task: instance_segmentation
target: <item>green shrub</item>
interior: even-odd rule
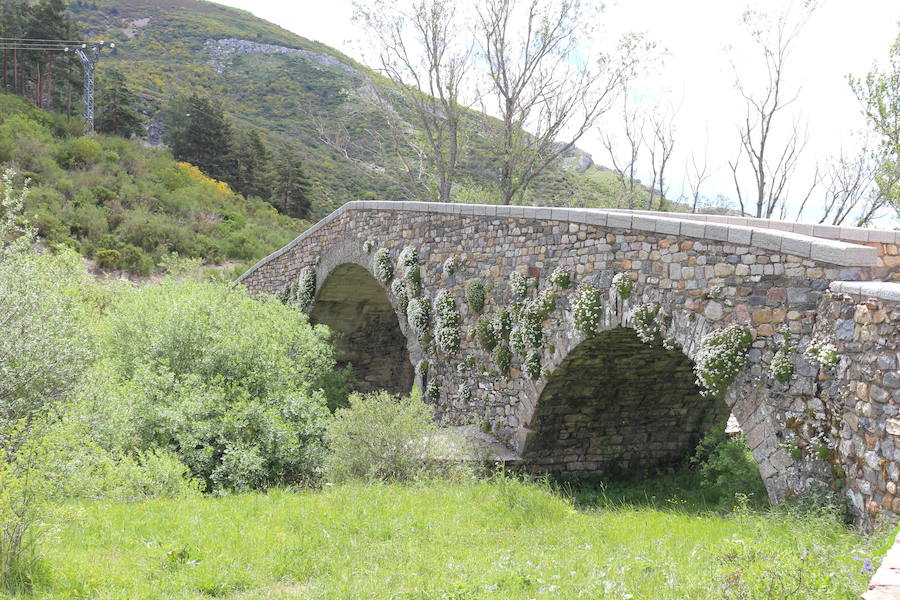
[[[112,415],[130,435],[114,443],[97,440],[104,447],[144,452],[159,448],[172,450],[209,491],[240,490],[304,482],[314,477],[323,459],[323,438],[328,404],[339,406],[346,391],[347,370],[336,371],[327,328],[310,326],[305,316],[271,297],[254,300],[243,288],[188,281],[168,281],[123,292],[111,309],[100,330],[106,368],[119,389],[128,390],[124,415]],[[94,410],[104,411],[101,401],[82,400]]]
[[[725,424],[714,426],[698,444],[694,455],[691,459],[691,464],[700,472],[702,485],[717,492],[723,504],[730,507],[734,502],[738,493],[750,496],[753,502],[758,505],[766,504],[768,497],[754,457],[742,434],[731,435],[725,434]]]
[[[465,293],[467,302],[471,310],[475,313],[481,313],[485,304],[485,286],[480,280],[472,279],[467,282],[465,288]]]
[[[447,460],[448,456],[465,450],[464,444],[441,431],[435,423],[433,409],[416,396],[396,397],[382,391],[366,395],[354,394],[350,399],[348,408],[338,410],[328,427],[326,437],[330,453],[326,461],[326,471],[328,479],[335,482],[361,480],[407,481],[422,477],[442,476],[452,472],[461,472],[464,468]]]

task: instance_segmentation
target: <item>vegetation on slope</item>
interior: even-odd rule
[[[276,147],[288,140],[295,145],[313,185],[313,218],[320,218],[348,200],[405,200],[404,182],[393,168],[392,131],[375,95],[385,99],[402,123],[394,129],[414,128],[414,120],[404,102],[379,75],[333,49],[291,33],[246,12],[197,0],[162,2],[158,0],[72,1],[69,11],[91,38],[115,39],[120,43],[115,53],[104,57],[99,70],[114,68],[124,73],[143,101],[143,112],[165,129],[165,109],[174,95],[198,94],[220,99],[237,129],[258,131],[267,143]],[[557,165],[537,180],[524,202],[551,205],[614,206],[617,195],[613,174],[595,165],[583,173]],[[465,120],[466,141],[453,200],[498,203],[496,150],[486,132],[483,117],[471,111]],[[275,45],[289,50],[275,51],[251,44]]]
[[[28,216],[48,244],[68,246],[95,260],[99,268],[110,270],[124,269],[139,274],[154,273],[171,254],[212,263],[232,261],[248,264],[286,244],[309,225],[278,213],[269,203],[236,195],[227,185],[211,180],[190,164],[177,163],[169,152],[113,136],[83,137],[78,132],[80,125],[60,115],[41,111],[20,97],[0,93],[0,164],[8,164],[20,171],[20,179],[32,181],[26,208]]]

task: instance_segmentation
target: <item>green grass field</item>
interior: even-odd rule
[[[606,495],[592,507],[574,503],[547,487],[500,477],[486,482],[346,485],[315,491],[276,491],[220,497],[209,496],[130,503],[88,502],[67,506],[65,522],[41,542],[42,563],[30,597],[126,599],[191,598],[441,599],[522,598],[639,598],[656,599],[857,598],[870,578],[863,562],[884,553],[889,532],[865,538],[826,516],[795,517],[784,511],[714,513],[677,494],[645,504],[627,504]]]

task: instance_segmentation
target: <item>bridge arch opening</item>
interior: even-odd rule
[[[350,364],[356,391],[367,392],[384,389],[394,394],[407,394],[412,390],[414,371],[407,347],[406,338],[400,328],[398,317],[383,288],[364,267],[351,263],[345,263],[332,270],[321,286],[310,313],[310,322],[329,326],[334,333],[335,356],[340,367]]]
[[[529,426],[530,431],[523,450],[523,460],[531,471],[565,475],[616,477],[667,472],[679,466],[693,452],[699,439],[714,425],[727,419],[730,411],[722,399],[702,396],[696,384],[691,360],[681,352],[643,344],[632,329],[616,328],[601,333],[584,341],[571,351],[549,378],[541,393]]]

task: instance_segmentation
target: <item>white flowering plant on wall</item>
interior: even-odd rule
[[[660,340],[661,334],[661,330],[656,318],[660,310],[660,304],[655,304],[646,303],[639,305],[632,310],[632,319],[633,327],[639,339],[646,344],[657,344]]]
[[[568,289],[571,285],[571,276],[568,270],[561,266],[557,266],[551,273],[549,280],[557,289],[561,290]]]
[[[402,270],[406,271],[419,265],[419,256],[416,248],[408,245],[403,248],[398,257],[398,262]]]
[[[702,389],[703,395],[721,397],[747,362],[748,354],[752,341],[752,334],[749,327],[733,324],[721,330],[707,334],[701,341],[695,360],[694,370],[697,377],[697,383]]]
[[[442,267],[442,272],[445,277],[449,277],[455,274],[458,270],[460,266],[461,262],[458,257],[453,256],[448,258],[443,262]]]
[[[389,253],[385,248],[381,248],[375,252],[374,259],[373,270],[377,279],[382,283],[386,285],[394,278],[394,267]]]
[[[375,243],[373,240],[369,239],[364,242],[363,247],[365,254],[371,254],[375,247]]]
[[[621,272],[614,275],[612,282],[612,286],[619,297],[623,300],[628,299],[631,295],[633,288],[633,282],[627,273]]]
[[[303,310],[309,308],[315,299],[316,289],[316,273],[314,268],[307,266],[301,270],[298,280],[295,303]]]
[[[437,295],[435,301],[435,336],[439,349],[446,354],[453,354],[459,350],[461,341],[460,328],[460,314],[450,290],[442,290]]]
[[[485,287],[482,281],[475,279],[467,281],[465,288],[466,299],[469,307],[474,313],[481,313],[484,308],[486,297]]]
[[[528,292],[528,281],[522,274],[517,271],[511,271],[509,278],[509,284],[514,298],[521,299],[525,298]]]
[[[838,359],[837,348],[831,343],[819,338],[813,338],[808,345],[805,354],[810,358],[818,362],[824,369],[831,369],[836,366]]]
[[[431,316],[430,304],[426,298],[413,298],[409,300],[407,307],[407,319],[410,326],[420,339],[424,338],[430,324]]]
[[[573,304],[573,315],[575,327],[582,333],[587,336],[593,336],[598,332],[601,325],[603,316],[602,295],[599,289],[595,286],[588,284],[582,284],[578,289]]]
[[[406,315],[410,296],[407,289],[407,285],[405,281],[401,279],[394,279],[391,283],[391,290],[397,302],[397,309],[400,314]]]

